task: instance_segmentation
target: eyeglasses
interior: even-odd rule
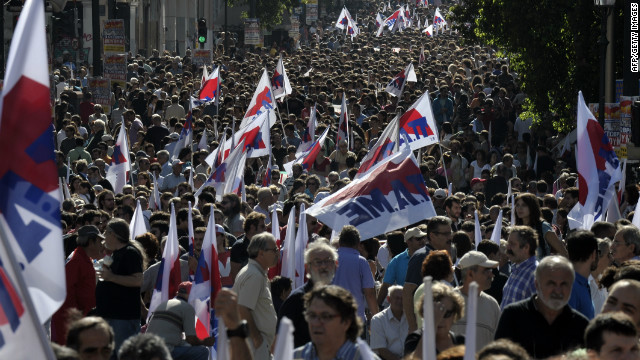
[[[264,251],[273,251],[275,253],[279,252],[280,250],[281,249],[277,247],[275,248],[264,249]]]
[[[328,266],[336,263],[334,259],[325,259],[323,260],[314,260],[310,262],[310,264],[316,267],[325,266],[325,265]]]
[[[319,321],[323,323],[326,323],[330,321],[339,316],[338,314],[334,314],[324,313],[318,314],[309,312],[305,312],[304,315],[306,321],[309,322],[315,321]]]
[[[433,231],[434,234],[443,235],[451,235],[452,233],[451,231],[445,232],[441,232]]]

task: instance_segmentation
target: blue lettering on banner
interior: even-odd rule
[[[414,174],[406,177],[406,179],[410,184],[414,185],[414,189],[419,193],[415,195],[421,195],[423,198],[425,200],[420,202],[429,202],[430,200],[425,190],[426,190],[426,185],[425,187],[424,179],[421,174]]]
[[[26,181],[12,171],[8,171],[0,181],[0,194],[10,194],[12,195],[0,200],[0,211],[4,216],[14,236],[19,239],[18,243],[27,261],[31,263],[42,251],[40,244],[50,233],[50,229],[35,220],[26,223],[18,210],[18,206],[23,208],[28,212],[35,214],[54,224],[59,222],[59,201],[37,187]]]
[[[341,208],[336,211],[339,215],[344,215],[350,218],[356,216],[355,218],[349,220],[349,224],[357,227],[361,224],[371,220],[372,218],[370,214],[356,202],[353,201],[346,204]]]
[[[376,218],[380,216],[380,212],[393,212],[393,208],[379,189],[375,189],[371,191],[371,199],[364,197],[360,197],[355,200],[357,202],[371,213],[372,218]]]
[[[400,180],[395,180],[390,182],[393,189],[396,198],[399,206],[399,210],[403,210],[409,203],[414,206],[419,204],[419,201],[415,199],[412,195]]]

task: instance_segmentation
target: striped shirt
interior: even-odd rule
[[[537,268],[538,262],[536,256],[532,256],[520,264],[513,264],[511,268],[511,273],[503,289],[503,296],[501,306],[501,311],[509,304],[528,298],[536,293],[534,278],[535,269]]]

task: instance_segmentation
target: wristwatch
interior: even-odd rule
[[[243,320],[237,328],[233,329],[227,329],[227,336],[228,338],[235,337],[239,337],[245,339],[248,337],[249,333],[249,329],[246,320]]]

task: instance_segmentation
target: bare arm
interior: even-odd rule
[[[237,303],[237,296],[232,290],[222,288],[216,297],[215,304],[216,314],[221,317],[228,329],[233,330],[239,327],[241,323],[241,316],[238,304]],[[244,360],[252,360],[253,358],[247,339],[244,339],[240,337],[233,337],[229,339],[231,360],[241,359]]]
[[[106,281],[110,281],[123,286],[128,287],[141,287],[143,278],[143,273],[136,273],[129,275],[117,275],[112,273],[108,267],[104,266],[102,271],[96,271],[99,277],[103,278],[105,282]]]
[[[375,288],[365,288],[364,291],[364,295],[370,312],[369,319],[374,315],[378,313],[378,306],[376,301],[376,297]]]
[[[383,282],[379,290],[377,297],[377,304],[382,304],[384,301],[386,297],[388,292],[388,288],[392,285],[391,284]]]
[[[243,305],[238,305],[241,318],[247,321],[247,324],[249,328],[249,333],[254,345],[254,348],[258,348],[262,343],[263,339],[259,331],[251,314],[251,310]]]
[[[567,258],[568,258],[568,253],[563,243],[562,242],[553,231],[548,231],[544,236],[552,251]]]
[[[409,334],[417,330],[417,321],[415,315],[414,309],[413,298],[414,293],[418,286],[416,284],[405,282],[403,289],[403,311],[406,317],[409,327]]]

